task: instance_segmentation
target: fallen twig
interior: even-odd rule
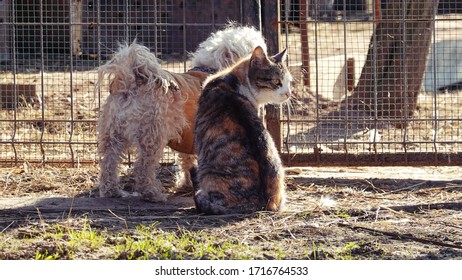
[[[443,209],[462,210],[462,203],[460,202],[445,202],[441,203],[430,203],[426,204],[410,205],[408,205],[388,206],[390,207],[382,206],[379,207],[397,213],[404,215],[403,213],[395,212],[398,211],[404,211],[410,213],[423,210],[438,210]],[[376,211],[376,208],[372,208],[374,209],[370,209],[370,211]]]
[[[409,214],[397,211],[389,207],[384,206],[380,206],[377,210],[377,213],[381,208],[389,211],[400,216],[408,217],[409,219],[410,215]]]
[[[1,231],[0,232],[1,233],[5,232],[7,229],[15,223],[15,221],[13,221]]]
[[[125,223],[126,229],[127,230],[129,229],[128,226],[127,220],[121,217],[116,214],[110,209],[107,210],[113,215],[113,216],[122,221]]]
[[[373,189],[379,193],[383,194],[384,193],[386,192],[384,190],[377,187],[371,182],[369,180],[365,179],[364,181]]]
[[[425,181],[415,184],[413,184],[413,185],[401,188],[387,192],[386,193],[386,194],[390,194],[398,192],[400,192],[414,188],[415,188],[424,184],[429,183]]]

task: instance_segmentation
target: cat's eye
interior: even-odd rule
[[[283,84],[282,83],[280,79],[273,79],[272,81],[274,84],[279,86]]]

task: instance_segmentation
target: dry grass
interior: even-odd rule
[[[390,168],[288,168],[288,206],[285,212],[277,213],[259,212],[247,215],[202,216],[195,213],[191,190],[174,190],[173,185],[173,173],[167,167],[161,171],[163,181],[171,196],[165,205],[140,201],[137,197],[126,199],[103,199],[94,197],[94,187],[98,171],[97,167],[66,169],[26,165],[22,167],[1,169],[0,186],[0,240],[10,240],[0,247],[0,258],[13,259],[55,258],[93,259],[134,258],[213,259],[217,258],[286,259],[462,259],[462,244],[460,239],[462,200],[462,181],[453,179],[460,173],[460,167],[416,168],[409,170],[403,169],[399,176]],[[168,251],[165,246],[151,245],[164,238],[168,238],[177,251]],[[126,190],[130,190],[132,182],[129,176],[122,179]],[[119,244],[117,240],[130,240],[130,246]],[[103,240],[97,245],[82,239]],[[76,237],[80,242],[78,247],[73,246]],[[139,249],[142,243],[145,249]]]
[[[33,165],[25,163],[21,166],[10,168],[2,168],[0,183],[0,197],[18,197],[36,194],[47,195],[72,197],[82,193],[90,191],[94,187],[97,176],[97,167],[75,168],[69,169],[57,166],[53,166],[41,167],[37,165]]]

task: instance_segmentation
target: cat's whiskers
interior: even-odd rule
[[[295,104],[301,104],[301,102],[296,95],[292,94],[291,95],[288,101],[286,102],[291,109],[294,109]]]
[[[290,116],[292,109],[293,111],[294,105],[292,102],[293,98],[292,100],[292,97],[291,97],[281,105],[285,105],[287,108],[287,114]]]

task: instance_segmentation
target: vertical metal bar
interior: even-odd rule
[[[288,142],[290,134],[290,126],[291,118],[290,105],[287,105],[287,118],[286,127],[287,131],[283,142],[285,143],[286,153],[288,154],[287,161],[287,165],[290,166],[291,164],[290,148]],[[288,23],[289,19],[289,11],[291,8],[290,4],[290,0],[285,0],[284,5],[285,9],[284,10],[284,14],[285,22],[284,20],[285,41],[285,46],[284,46],[288,51],[289,47],[289,27]],[[289,65],[289,61],[287,60],[286,62],[288,67]]]
[[[45,107],[44,97],[45,93],[44,80],[44,70],[45,72],[44,66],[45,62],[44,57],[45,56],[44,49],[44,25],[43,18],[44,20],[43,4],[43,0],[40,0],[39,13],[40,20],[39,24],[40,30],[40,49],[41,65],[40,67],[41,71],[40,75],[41,83],[41,120],[42,124],[41,128],[40,145],[40,149],[42,157],[42,164],[46,163],[45,162],[45,151],[43,146],[43,142],[45,127],[45,110],[44,105]]]
[[[125,32],[125,40],[128,44],[132,43],[130,41],[130,27],[129,22],[131,18],[130,17],[130,8],[129,1],[131,0],[125,0],[125,14],[124,18]],[[128,164],[130,167],[132,163],[131,156],[131,152],[129,151],[128,150],[127,155]]]
[[[13,63],[12,68],[14,93],[13,116],[13,131],[11,141],[12,146],[14,154],[14,161],[16,165],[18,162],[18,157],[17,150],[15,144],[15,140],[17,132],[17,113],[18,95],[16,90],[17,80],[16,76],[17,74],[16,48],[16,21],[15,0],[11,0],[11,19],[12,25],[11,23],[12,31],[12,57]]]
[[[240,23],[243,24],[244,24],[244,8],[243,4],[244,6],[243,1],[245,0],[240,0]]]
[[[97,41],[96,39],[97,45],[97,49],[98,65],[101,65],[102,62],[101,57],[101,33],[101,0],[97,0],[96,8],[97,12],[96,18],[97,24],[96,22],[97,34]],[[101,101],[101,97],[100,95],[99,102],[100,103]],[[100,105],[99,103],[99,107],[100,109]]]
[[[348,138],[350,121],[349,118],[349,106],[345,106],[345,117],[344,122],[345,132],[343,142],[343,148],[345,152],[345,160],[347,160],[348,154]],[[344,62],[346,66],[347,56],[347,44],[346,39],[347,35],[346,24],[346,18],[345,14],[342,18],[343,24],[343,35],[344,41],[343,39],[344,47]],[[345,99],[346,104],[348,104],[348,95],[347,88],[345,85],[344,89]],[[343,10],[345,13],[346,9],[346,1],[343,1]],[[344,83],[346,86],[347,82],[347,75],[344,75]],[[345,71],[348,67],[344,67]]]
[[[96,3],[96,25],[97,35],[96,33],[97,39],[97,54],[98,66],[102,65],[101,50],[101,14],[101,0],[97,0]],[[103,84],[99,83],[97,89],[97,102],[98,111],[97,115],[99,119],[100,115],[102,104],[102,85]],[[100,157],[98,151],[96,151],[96,157],[98,163],[100,159]],[[96,150],[98,150],[98,141],[96,144]],[[100,77],[97,78],[100,79]],[[103,78],[102,76],[101,79]]]
[[[186,21],[186,12],[187,6],[186,8],[186,4],[184,1],[182,13],[183,32],[182,36],[183,46],[183,54],[182,52],[183,60],[183,72],[186,72],[187,70],[186,59],[186,30],[187,26]]]
[[[75,167],[74,153],[72,145],[72,140],[74,132],[74,106],[73,83],[73,73],[74,69],[73,58],[73,39],[72,37],[73,33],[69,32],[69,38],[70,46],[69,55],[70,59],[69,64],[69,73],[70,83],[69,87],[70,95],[70,124],[71,126],[69,135],[68,146],[70,151],[71,157],[71,167]],[[72,15],[73,11],[73,0],[69,0],[69,14]],[[69,16],[69,31],[72,31],[73,25],[72,20],[73,16]]]
[[[321,149],[318,145],[320,138],[320,133],[319,129],[321,121],[321,114],[320,112],[321,108],[320,104],[319,87],[319,67],[318,60],[319,62],[318,28],[318,20],[314,21],[315,51],[314,57],[315,59],[315,65],[316,95],[315,93],[316,101],[316,123],[315,125],[316,129],[315,133],[314,154],[317,162],[319,163],[321,160]],[[315,13],[317,13],[317,5],[313,5],[315,6]]]
[[[124,2],[125,6],[124,7],[124,18],[123,16],[124,24],[125,42],[130,43],[130,34],[129,17],[129,0],[125,0]]]
[[[432,84],[433,92],[433,133],[432,137],[434,153],[434,159],[436,164],[438,160],[438,148],[437,144],[438,124],[439,126],[438,119],[438,109],[436,81],[437,77],[436,68],[436,52],[435,48],[436,38],[436,24],[435,20],[436,20],[435,16],[437,12],[437,5],[433,1],[433,9],[432,30],[433,40],[432,53],[433,59],[432,63],[433,71],[433,86]]]
[[[214,30],[215,32],[216,26],[215,11],[215,1],[213,0],[211,0],[212,16],[212,30]]]
[[[378,50],[377,33],[377,29],[380,19],[380,0],[375,0],[375,11],[373,15],[373,34],[372,38],[373,50],[373,58],[372,65],[373,69],[372,72],[374,92],[373,95],[374,108],[373,112],[374,116],[374,122],[373,120],[374,126],[373,147],[374,153],[374,161],[376,162],[378,161],[377,154],[377,138],[376,140],[377,133],[376,133],[378,125],[378,81],[377,77],[378,71]]]
[[[406,22],[407,8],[407,0],[403,0],[402,5],[403,3],[402,24],[402,53],[403,67],[402,67],[404,74],[404,84],[403,88],[404,94],[404,104],[403,129],[403,144],[405,159],[405,163],[408,163],[407,140],[407,126],[409,110],[409,104],[408,95],[409,91],[408,86],[408,74],[409,76],[406,58],[407,54],[406,45],[406,37],[407,33],[406,30],[407,26]]]
[[[153,4],[154,4],[153,10],[154,12],[154,23],[153,21],[154,27],[154,53],[157,57],[158,51],[158,26],[160,19],[159,21],[158,14],[158,2],[159,1],[155,0]]]

